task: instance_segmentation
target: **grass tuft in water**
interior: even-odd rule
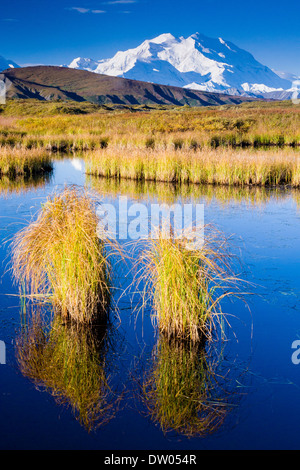
[[[200,248],[192,247],[189,240],[169,236],[170,232],[162,228],[156,238],[151,239],[142,253],[139,261],[142,265],[138,272],[145,285],[143,292],[143,307],[150,301],[153,307],[153,319],[159,330],[169,339],[185,340],[194,343],[212,339],[217,327],[221,327],[221,335],[224,335],[224,329],[226,317],[221,308],[221,301],[226,297],[230,297],[238,294],[237,286],[240,281],[233,273],[232,264],[232,257],[228,249],[228,244],[222,233],[213,230],[206,226],[204,244]]]
[[[100,314],[106,315],[109,304],[111,291],[110,282],[110,255],[105,244],[97,235],[97,227],[96,202],[82,189],[73,186],[65,188],[61,193],[48,198],[47,202],[43,204],[37,220],[21,231],[16,236],[13,243],[13,273],[20,286],[25,286],[26,294],[36,299],[52,303],[56,310],[64,316],[81,323],[89,323]]]

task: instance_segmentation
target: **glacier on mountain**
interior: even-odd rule
[[[119,51],[110,59],[95,60],[83,58],[74,59],[68,67],[87,70],[97,73],[149,82],[182,87],[197,90],[228,93],[229,89],[234,94],[262,95],[266,93],[280,92],[291,89],[291,82],[284,75],[280,76],[268,67],[260,63],[248,52],[238,47],[234,44],[221,38],[213,39],[198,33],[194,34],[187,38],[181,37],[177,38],[168,32],[150,40],[146,40],[138,47],[124,51]]]

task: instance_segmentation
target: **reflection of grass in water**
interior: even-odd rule
[[[17,340],[16,346],[17,360],[22,374],[34,382],[36,386],[43,387],[55,397],[59,403],[70,405],[76,417],[83,426],[89,431],[110,421],[115,415],[120,398],[115,397],[112,391],[107,377],[106,366],[107,340],[105,327],[85,328],[74,325],[63,324],[57,316],[52,323],[50,328],[45,326],[39,316],[34,316],[31,322],[26,326]]]
[[[106,314],[110,296],[110,267],[109,258],[103,241],[97,236],[98,219],[96,213],[95,201],[83,190],[75,187],[66,187],[62,193],[53,195],[43,206],[36,221],[31,223],[28,227],[19,232],[15,238],[13,248],[13,272],[15,277],[33,297],[50,301],[62,315],[83,323],[91,322],[100,312]]]
[[[225,380],[218,374],[218,361],[210,360],[201,346],[194,346],[189,343],[180,343],[173,341],[169,342],[165,337],[161,336],[154,352],[152,368],[147,372],[142,389],[143,401],[152,420],[159,425],[164,433],[174,431],[181,435],[189,437],[204,437],[219,430],[232,407],[233,392],[226,388]]]
[[[141,200],[149,199],[151,202],[155,201],[172,204],[178,201],[184,202],[195,201],[203,198],[206,204],[215,201],[225,206],[233,203],[237,203],[253,205],[263,205],[274,199],[279,201],[291,196],[299,206],[300,196],[300,191],[296,189],[282,190],[284,189],[276,187],[272,188],[243,186],[245,187],[225,186],[199,185],[191,185],[187,184],[177,185],[166,183],[145,181],[141,182],[123,179],[119,180],[114,179],[100,178],[89,176],[88,181],[91,185],[93,189],[103,195],[107,195],[116,196],[120,194],[134,199]]]
[[[26,192],[35,189],[43,188],[46,184],[50,182],[51,176],[49,173],[44,174],[44,175],[26,178],[22,177],[17,177],[12,179],[6,176],[0,177],[0,195],[13,193],[17,194]]]

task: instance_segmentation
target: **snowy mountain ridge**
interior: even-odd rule
[[[279,92],[291,89],[291,80],[284,75],[280,76],[272,70],[257,61],[252,54],[221,38],[213,39],[198,33],[194,34],[187,38],[182,37],[176,38],[171,33],[167,33],[150,40],[146,40],[136,48],[118,52],[111,59],[97,60],[78,58],[74,59],[68,67],[86,70],[101,74],[126,78],[204,91],[232,93],[240,95],[261,95],[266,93]]]
[[[19,68],[19,65],[18,65],[14,62],[12,60],[6,59],[2,56],[0,56],[0,72],[1,72],[7,69],[12,68]]]

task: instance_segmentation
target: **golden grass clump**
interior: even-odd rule
[[[211,184],[218,185],[255,185],[262,186],[286,184],[298,185],[299,171],[299,156],[292,152],[264,152],[225,150],[200,150],[196,152],[187,151],[179,153],[174,151],[157,152],[153,151],[143,152],[120,153],[115,152],[112,158],[109,151],[97,161],[97,151],[91,162],[91,174],[109,177],[134,179],[140,181],[157,181],[177,183]]]
[[[65,188],[61,193],[48,198],[47,202],[43,204],[37,220],[21,231],[16,236],[13,243],[13,274],[20,284],[32,298],[50,302],[64,317],[68,317],[81,323],[91,322],[99,313],[105,314],[109,305],[110,295],[110,269],[109,256],[106,250],[104,242],[100,240],[97,234],[97,227],[96,202],[85,191],[73,186]]]
[[[218,370],[218,361],[209,357],[205,351],[197,346],[180,342],[170,341],[161,335],[154,351],[152,365],[146,373],[142,386],[142,400],[147,408],[147,412],[154,423],[158,423],[164,433],[173,432],[186,437],[204,437],[214,434],[220,429],[231,409],[234,392],[230,388],[231,384],[226,384]]]
[[[106,369],[106,329],[103,327],[95,329],[71,324],[63,324],[59,317],[55,317],[50,327],[43,322],[40,315],[35,314],[31,320],[26,322],[16,342],[16,358],[22,374],[34,383],[38,387],[44,389],[53,395],[59,404],[65,404],[71,407],[76,418],[87,430],[91,431],[108,422],[114,417],[120,400],[112,391]]]
[[[204,243],[200,248],[184,238],[177,238],[171,234],[164,227],[159,231],[157,237],[153,237],[149,240],[138,261],[142,265],[137,274],[142,277],[145,283],[143,291],[143,308],[149,301],[153,305],[153,320],[159,330],[169,339],[174,338],[195,343],[212,339],[214,334],[217,330],[218,325],[221,329],[220,334],[223,336],[226,317],[221,308],[221,301],[226,297],[238,295],[238,289],[239,279],[233,274],[232,261],[232,256],[228,250],[227,241],[221,233],[206,227]]]
[[[274,186],[282,184],[288,184],[294,187],[300,187],[300,154],[292,149],[286,150],[274,150],[262,151],[254,150],[214,149],[196,150],[198,151],[184,150],[180,152],[173,150],[166,150],[160,151],[149,149],[138,150],[120,148],[95,151],[86,157],[87,173],[96,176],[118,179],[124,178],[139,181],[166,182],[176,184],[203,184],[241,186],[251,185],[256,186]]]
[[[13,178],[20,176],[32,177],[52,171],[53,167],[51,156],[45,150],[39,149],[35,149],[31,150],[19,148],[11,148],[7,146],[0,147],[0,176],[6,176]]]

